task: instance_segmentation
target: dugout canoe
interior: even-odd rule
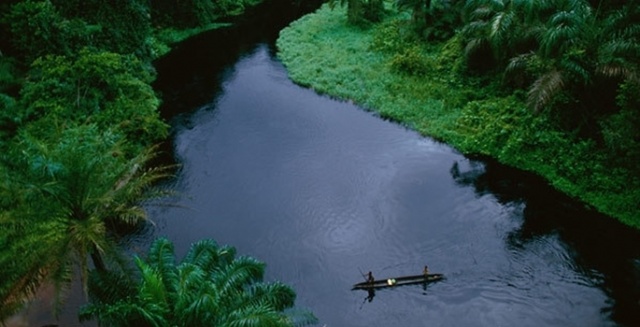
[[[398,286],[416,284],[429,283],[441,280],[444,278],[444,274],[429,274],[426,276],[422,274],[420,275],[416,275],[391,278],[376,280],[373,282],[363,282],[354,284],[352,290],[358,290],[356,289],[365,290],[376,289],[394,287]]]

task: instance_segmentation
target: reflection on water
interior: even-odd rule
[[[638,296],[638,234],[586,210],[550,189],[535,176],[504,167],[489,160],[465,158],[448,147],[422,137],[402,127],[381,120],[348,103],[334,101],[292,84],[268,47],[261,44],[244,55],[228,72],[214,100],[197,111],[175,120],[175,154],[183,167],[174,184],[180,193],[176,207],[150,208],[157,226],[153,233],[173,239],[178,251],[185,251],[191,242],[208,236],[267,262],[267,278],[285,281],[297,290],[299,305],[312,309],[325,326],[421,326],[426,324],[445,326],[511,325],[524,326],[570,326],[633,325],[638,319],[633,315]],[[352,285],[362,280],[360,271],[372,270],[376,276],[398,276],[419,273],[427,263],[432,271],[443,272],[448,279],[424,288],[420,285],[383,289],[370,294],[351,290]]]
[[[513,257],[513,262],[520,262],[523,256],[539,258],[538,265],[544,265],[546,271],[555,275],[568,285],[578,285],[598,287],[610,297],[602,311],[614,320],[627,325],[635,325],[640,317],[636,314],[640,306],[640,272],[637,262],[640,255],[638,244],[638,232],[627,228],[609,218],[583,208],[581,204],[573,201],[566,196],[552,189],[541,180],[532,174],[505,167],[487,159],[481,164],[477,164],[462,172],[457,162],[451,167],[451,175],[459,185],[472,186],[478,195],[489,193],[507,206],[527,202],[522,211],[521,225],[506,234],[506,244]],[[523,288],[532,287],[531,283],[539,274],[531,267],[522,266],[518,269],[526,273],[514,286]],[[564,298],[564,301],[571,302],[572,298]]]

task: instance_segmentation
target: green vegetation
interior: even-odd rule
[[[264,0],[200,0],[182,1],[163,0],[151,2],[151,8],[152,24],[157,29],[156,37],[160,42],[161,45],[171,45],[179,42],[191,36],[207,31],[230,25],[229,20],[242,14],[248,9],[261,3]],[[163,56],[169,49],[159,48],[157,53]]]
[[[294,305],[295,293],[290,287],[278,282],[263,283],[264,264],[250,257],[235,257],[236,252],[234,248],[226,246],[220,247],[212,240],[203,240],[194,244],[181,262],[176,264],[172,242],[165,239],[158,239],[151,246],[146,260],[135,258],[139,276],[133,280],[126,275],[110,272],[105,273],[95,272],[90,280],[91,296],[90,303],[81,310],[81,319],[97,318],[101,326],[297,326],[316,322],[315,318],[310,312],[290,310]]]
[[[160,100],[151,86],[156,74],[151,62],[169,50],[169,44],[200,31],[227,24],[230,19],[263,0],[213,0],[173,1],[120,0],[106,1],[60,0],[11,0],[0,3],[0,213],[0,322],[21,310],[26,302],[44,285],[53,285],[58,310],[75,275],[79,274],[82,284],[92,301],[83,314],[84,319],[97,318],[102,325],[131,325],[132,320],[151,325],[207,325],[216,319],[223,325],[251,326],[264,321],[280,326],[290,326],[297,322],[281,312],[293,305],[295,293],[283,284],[259,284],[264,266],[249,258],[234,260],[231,248],[218,249],[212,242],[197,243],[189,257],[180,266],[170,266],[167,255],[167,241],[156,242],[156,261],[136,260],[140,271],[140,284],[134,284],[129,278],[129,262],[119,248],[118,237],[148,219],[140,203],[165,195],[165,191],[154,188],[159,180],[169,177],[174,167],[152,165],[158,143],[168,135],[168,125],[161,120],[158,110]],[[157,295],[156,291],[164,292],[172,301],[161,303]],[[313,315],[302,315],[301,325],[312,321]],[[157,284],[160,273],[173,278]],[[118,311],[122,304],[130,311]]]
[[[88,257],[92,259],[94,268],[105,272],[108,262],[124,268],[124,261],[119,252],[114,232],[117,227],[136,224],[147,218],[145,212],[138,204],[143,200],[156,197],[163,193],[149,191],[149,187],[160,179],[168,176],[168,167],[146,168],[146,164],[153,156],[152,149],[141,153],[132,159],[124,157],[123,137],[109,131],[102,132],[94,125],[82,125],[65,129],[58,135],[51,135],[46,139],[39,139],[23,129],[10,147],[11,151],[6,157],[12,160],[3,162],[2,209],[2,246],[3,279],[0,290],[4,314],[9,314],[12,308],[19,308],[22,298],[30,295],[46,282],[53,283],[56,287],[58,301],[62,300],[63,291],[68,288],[73,276],[73,264],[78,264],[81,278],[85,287],[89,268]]]
[[[424,134],[448,143],[465,153],[488,155],[504,163],[539,174],[556,188],[629,225],[640,229],[640,169],[637,163],[640,158],[640,81],[638,77],[640,58],[640,9],[636,3],[565,1],[406,1],[387,3],[385,17],[381,22],[369,22],[363,14],[357,20],[348,15],[355,4],[349,2],[346,7],[328,6],[302,18],[283,31],[278,41],[279,56],[286,66],[292,79],[319,92],[353,101],[385,118],[399,122]]]

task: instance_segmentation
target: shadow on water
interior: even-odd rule
[[[160,108],[163,118],[168,119],[190,112],[212,102],[220,95],[224,81],[233,73],[233,65],[238,59],[247,54],[260,43],[274,45],[280,31],[295,19],[318,8],[323,1],[319,0],[302,1],[298,0],[268,0],[245,15],[232,26],[217,29],[194,36],[174,46],[171,52],[165,56],[157,60],[154,64],[159,73],[153,88],[160,93],[164,103]]]
[[[490,194],[503,204],[524,203],[521,226],[507,234],[506,241],[508,247],[521,251],[541,239],[550,235],[557,236],[568,248],[575,270],[599,287],[613,300],[609,308],[605,309],[612,320],[627,326],[638,326],[640,322],[638,312],[640,308],[640,232],[632,229],[612,219],[587,208],[582,204],[555,190],[539,177],[531,173],[504,166],[489,158],[482,158],[481,161],[472,162],[469,169],[463,170],[456,161],[449,171],[456,183],[462,186],[472,187],[478,196]]]
[[[222,93],[224,83],[234,72],[234,63],[244,56],[248,55],[260,44],[270,44],[273,48],[280,31],[294,20],[317,9],[325,1],[321,0],[267,0],[242,16],[232,21],[232,25],[195,35],[177,44],[172,45],[172,51],[154,62],[158,75],[152,86],[163,101],[159,109],[162,119],[187,128],[193,127],[190,114],[203,107],[209,110],[214,110],[217,99]],[[160,147],[161,153],[158,164],[167,163],[174,164],[171,141],[174,137],[170,136]],[[275,54],[275,47],[270,50]]]

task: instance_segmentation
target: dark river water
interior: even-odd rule
[[[640,234],[599,215],[553,191],[535,176],[506,167],[486,159],[465,157],[451,148],[391,122],[385,121],[347,102],[336,101],[294,84],[277,58],[273,44],[279,27],[263,23],[257,28],[212,32],[190,39],[158,63],[159,78],[157,88],[165,95],[164,114],[171,119],[174,132],[171,150],[181,168],[171,185],[179,195],[148,208],[155,225],[129,243],[138,250],[145,251],[152,237],[165,236],[174,241],[180,257],[194,241],[209,237],[267,263],[266,280],[281,280],[297,290],[297,306],[312,310],[322,326],[640,326]],[[364,291],[351,291],[352,285],[363,280],[361,273],[371,270],[377,278],[418,274],[426,263],[432,272],[444,273],[447,279],[426,286],[415,285],[377,291],[371,302]]]
[[[281,280],[294,287],[298,295],[297,305],[313,310],[323,326],[590,326],[637,325],[640,320],[640,235],[607,218],[601,217],[557,193],[535,177],[486,160],[465,157],[453,149],[368,113],[349,103],[334,100],[293,84],[275,54],[272,36],[247,38],[232,32],[216,32],[190,40],[158,66],[162,84],[170,94],[165,110],[173,117],[173,154],[182,166],[172,186],[180,193],[170,206],[151,206],[150,215],[157,224],[149,235],[166,236],[175,242],[179,253],[184,253],[191,243],[204,237],[235,246],[241,254],[251,255],[267,263],[267,280]],[[378,291],[369,303],[366,292],[350,290],[352,284],[362,281],[361,272],[371,270],[377,278],[418,274],[426,263],[432,271],[445,274],[446,280],[424,286],[416,285]]]

